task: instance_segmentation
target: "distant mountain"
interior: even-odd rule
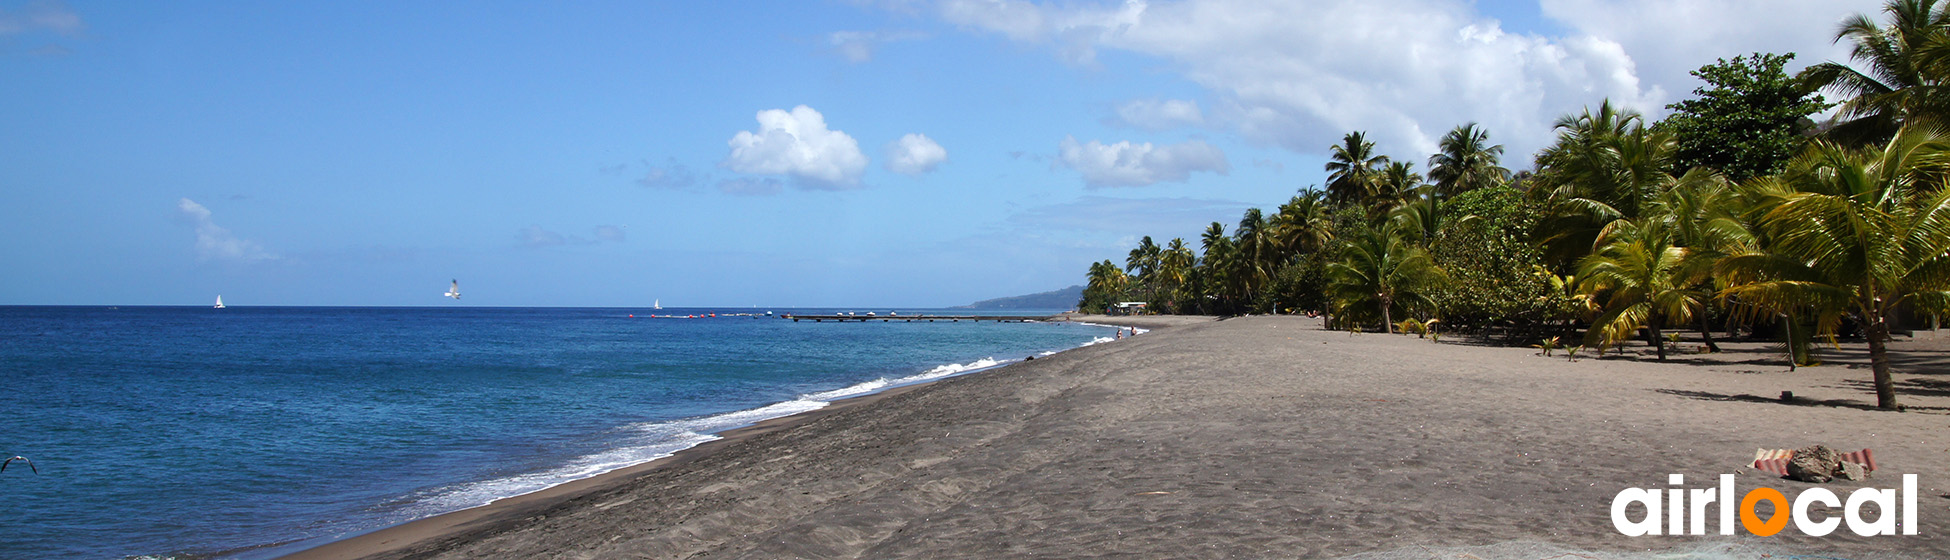
[[[1085,286],[1078,285],[1053,291],[1034,294],[983,300],[967,305],[952,307],[956,309],[1073,309],[1080,300]]]

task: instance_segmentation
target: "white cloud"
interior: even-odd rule
[[[885,146],[886,158],[884,165],[889,171],[909,175],[918,175],[932,171],[940,164],[947,160],[947,152],[936,142],[923,134],[910,133]]]
[[[868,62],[873,58],[875,51],[880,45],[893,42],[923,39],[926,35],[918,32],[904,31],[878,32],[864,31],[839,31],[827,35],[827,44],[842,56],[852,62],[857,63]]]
[[[686,166],[673,161],[664,167],[650,167],[644,176],[636,180],[637,184],[645,187],[665,189],[685,189],[697,183],[697,176]]]
[[[1231,168],[1222,151],[1202,141],[1194,140],[1178,144],[1155,146],[1150,143],[1134,144],[1126,140],[1107,145],[1095,140],[1079,144],[1074,137],[1066,137],[1059,146],[1058,162],[1081,173],[1087,185],[1092,188],[1148,185],[1164,181],[1185,182],[1194,170],[1228,174]]]
[[[606,242],[623,242],[627,237],[621,226],[607,225],[595,226],[593,230],[594,240],[574,235],[566,235],[546,229],[538,225],[530,225],[519,230],[517,238],[524,246],[537,248],[570,245],[594,245]]]
[[[720,191],[729,194],[748,196],[764,196],[777,194],[783,191],[783,185],[779,180],[772,178],[734,178],[719,181],[716,186]]]
[[[1323,0],[1276,2],[1248,0],[1036,4],[1017,0],[938,0],[925,9],[944,21],[1026,43],[1049,46],[1064,60],[1089,63],[1099,50],[1119,50],[1155,57],[1184,78],[1205,88],[1212,98],[1201,115],[1206,124],[1305,153],[1321,153],[1348,131],[1364,130],[1379,141],[1381,151],[1412,160],[1433,151],[1438,137],[1460,123],[1481,122],[1514,160],[1525,160],[1553,138],[1552,122],[1605,100],[1655,115],[1698,85],[1686,72],[1701,65],[1753,51],[1798,52],[1803,64],[1834,57],[1833,28],[1846,15],[1877,10],[1874,0],[1732,0],[1720,3],[1689,0],[1545,0],[1542,10],[1574,31],[1561,38],[1503,31],[1501,22],[1481,14],[1469,0]],[[1117,116],[1136,127],[1164,125],[1156,106],[1131,105]]]
[[[1583,35],[1601,38],[1618,44],[1638,62],[1639,74],[1646,82],[1662,85],[1668,92],[1681,97],[1701,84],[1688,73],[1721,58],[1729,59],[1754,52],[1797,53],[1789,71],[1828,60],[1847,62],[1848,44],[1832,42],[1841,20],[1856,13],[1868,14],[1879,23],[1885,20],[1882,0],[1720,0],[1709,2],[1680,0],[1542,0],[1541,12]]]
[[[537,225],[532,225],[521,229],[519,233],[519,238],[524,245],[531,247],[544,247],[566,245],[569,239],[559,233],[547,230]]]
[[[196,235],[195,247],[198,260],[203,261],[220,260],[224,261],[249,262],[276,260],[281,257],[268,251],[256,242],[239,238],[226,229],[215,224],[210,210],[188,198],[181,198],[178,203],[178,212],[193,225]]]
[[[1205,125],[1205,116],[1197,103],[1193,101],[1172,99],[1161,100],[1155,99],[1140,99],[1125,103],[1116,108],[1116,123],[1154,131],[1166,130],[1183,127],[1195,127]]]
[[[790,111],[773,109],[759,112],[756,117],[760,124],[758,131],[740,131],[728,142],[732,152],[722,164],[734,172],[767,175],[790,175],[803,189],[840,190],[860,187],[859,180],[867,164],[867,158],[860,150],[856,140],[842,131],[829,129],[822,114],[801,104]]]
[[[80,17],[62,2],[49,0],[28,3],[19,13],[0,12],[0,36],[15,34],[34,29],[43,29],[70,36],[81,34],[85,27]]]
[[[611,225],[600,225],[595,227],[594,234],[597,241],[622,242],[626,241],[626,233],[623,227]]]
[[[1008,218],[1008,222],[1041,230],[1102,232],[1120,235],[1153,235],[1161,238],[1182,237],[1192,240],[1208,224],[1216,220],[1231,226],[1250,205],[1242,202],[1221,199],[1169,198],[1132,199],[1098,196],[1084,196],[1073,201],[1028,209]]]

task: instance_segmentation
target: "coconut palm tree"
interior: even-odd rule
[[[1248,208],[1242,217],[1234,234],[1234,242],[1239,258],[1238,269],[1242,272],[1243,293],[1248,297],[1254,296],[1272,275],[1281,259],[1277,246],[1272,222],[1257,208]]]
[[[1423,176],[1414,171],[1414,163],[1395,161],[1387,164],[1376,181],[1374,191],[1369,203],[1370,218],[1380,217],[1418,196],[1418,190],[1423,184]]]
[[[1829,89],[1850,99],[1842,104],[1836,118],[1849,120],[1829,130],[1826,135],[1844,143],[1881,143],[1892,137],[1899,128],[1912,123],[1948,124],[1944,118],[1950,112],[1950,41],[1950,12],[1933,0],[1890,0],[1882,10],[1889,16],[1889,28],[1880,26],[1866,14],[1858,14],[1844,20],[1834,40],[1852,42],[1851,59],[1865,66],[1861,69],[1833,61],[1809,66],[1798,77],[1808,89]]]
[[[1832,336],[1843,318],[1855,320],[1863,329],[1869,347],[1878,406],[1897,410],[1886,345],[1890,338],[1889,316],[1899,307],[1910,306],[1937,314],[1950,309],[1950,179],[1950,135],[1930,127],[1904,128],[1882,147],[1853,149],[1821,140],[1794,161],[1780,179],[1757,187],[1773,188],[1753,210],[1768,243],[1761,250],[1722,258],[1719,270],[1730,286],[1723,293],[1771,310],[1813,312],[1819,332]]]
[[[1429,178],[1437,187],[1437,191],[1444,196],[1451,196],[1472,190],[1498,185],[1508,181],[1511,172],[1499,165],[1504,148],[1500,145],[1489,145],[1487,132],[1473,122],[1458,127],[1444,135],[1439,144],[1440,152],[1429,157]]]
[[[1160,306],[1172,312],[1184,312],[1185,290],[1197,258],[1187,245],[1183,238],[1174,238],[1163,249],[1159,259],[1159,265],[1156,275],[1157,291],[1164,299]]]
[[[1356,131],[1345,135],[1342,144],[1330,147],[1330,160],[1323,168],[1329,173],[1327,188],[1329,202],[1338,205],[1365,205],[1382,173],[1382,169],[1390,160],[1385,156],[1376,154],[1374,143],[1366,139],[1364,132]]]
[[[1319,251],[1333,240],[1331,209],[1326,203],[1322,192],[1310,189],[1303,190],[1281,206],[1270,219],[1274,242],[1280,253],[1289,256]]]
[[[1109,260],[1094,263],[1089,267],[1087,284],[1079,308],[1087,312],[1103,310],[1121,298],[1128,285],[1128,279],[1123,270]]]
[[[1209,312],[1227,313],[1232,309],[1239,281],[1237,272],[1239,257],[1232,238],[1225,233],[1223,224],[1213,221],[1201,236],[1203,254],[1199,268],[1199,276],[1205,292],[1201,304]]]
[[[1667,221],[1649,219],[1640,221],[1618,220],[1610,223],[1601,237],[1598,250],[1580,260],[1577,275],[1581,280],[1580,290],[1600,302],[1601,311],[1587,332],[1587,345],[1607,346],[1630,337],[1644,326],[1648,344],[1655,347],[1659,361],[1667,358],[1662,330],[1668,324],[1686,324],[1702,309],[1709,293],[1696,288],[1684,269],[1689,248],[1675,245],[1672,229]]]
[[[1639,113],[1615,110],[1606,100],[1595,113],[1587,109],[1582,116],[1559,119],[1559,139],[1538,157],[1540,171],[1534,179],[1531,196],[1543,199],[1548,211],[1538,229],[1547,255],[1564,261],[1593,252],[1601,230],[1613,220],[1639,218],[1643,209],[1676,180],[1668,172],[1678,147],[1670,133],[1646,127]]]
[[[1370,310],[1376,312],[1386,332],[1393,333],[1392,317],[1397,310],[1408,311],[1428,308],[1432,303],[1426,295],[1446,277],[1426,250],[1411,241],[1393,227],[1385,226],[1379,229],[1367,228],[1350,237],[1341,249],[1341,260],[1327,265],[1326,276],[1338,316],[1349,318],[1364,316]]]

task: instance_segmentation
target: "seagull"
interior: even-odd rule
[[[458,284],[457,279],[452,281],[452,284],[449,291],[443,295],[457,300],[460,299],[460,293],[458,289]]]
[[[4,472],[5,467],[15,460],[24,461],[35,474],[39,474],[37,468],[33,465],[32,461],[22,456],[14,456],[0,463],[0,472]]]

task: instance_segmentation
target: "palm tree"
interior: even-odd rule
[[[1201,306],[1212,312],[1225,313],[1231,310],[1236,287],[1238,283],[1237,264],[1239,259],[1232,238],[1226,235],[1223,224],[1213,221],[1201,236],[1203,255],[1201,259],[1200,277],[1205,293]]]
[[[1936,0],[1890,0],[1882,10],[1890,16],[1890,27],[1881,27],[1866,14],[1858,14],[1844,20],[1834,40],[1854,42],[1850,58],[1865,65],[1865,71],[1835,61],[1808,66],[1798,77],[1808,89],[1831,89],[1851,99],[1842,104],[1836,118],[1850,119],[1827,132],[1828,136],[1847,143],[1881,143],[1892,137],[1900,127],[1914,123],[1943,124],[1950,105],[1950,55],[1950,12],[1938,7]]]
[[[1365,314],[1370,309],[1377,312],[1386,332],[1393,333],[1393,314],[1398,308],[1407,311],[1427,308],[1432,303],[1427,296],[1428,292],[1446,277],[1426,250],[1407,239],[1392,226],[1379,229],[1368,228],[1351,237],[1341,250],[1342,260],[1327,265],[1326,275],[1338,315],[1352,319]]]
[[[1507,182],[1510,177],[1510,171],[1498,165],[1504,149],[1502,145],[1489,145],[1487,132],[1472,122],[1458,127],[1446,134],[1439,142],[1440,152],[1429,158],[1429,179],[1437,185],[1439,194],[1450,196]]]
[[[1160,256],[1158,269],[1156,273],[1159,293],[1165,298],[1160,306],[1172,312],[1183,312],[1183,301],[1185,289],[1196,261],[1196,256],[1186,244],[1183,238],[1174,238],[1165,247]]]
[[[1369,208],[1371,217],[1385,216],[1390,211],[1406,203],[1417,195],[1418,189],[1423,185],[1423,177],[1414,171],[1412,162],[1390,162],[1385,166],[1376,182]]]
[[[1128,279],[1123,270],[1110,261],[1093,262],[1089,268],[1087,284],[1079,308],[1087,312],[1105,309],[1120,299],[1128,285]]]
[[[1242,217],[1234,234],[1234,244],[1239,254],[1238,268],[1242,272],[1243,292],[1249,298],[1255,295],[1272,275],[1279,259],[1272,223],[1258,208],[1248,208]]]
[[[1274,244],[1282,254],[1290,255],[1317,252],[1333,240],[1332,217],[1323,195],[1320,191],[1308,189],[1302,191],[1280,207],[1270,219]]]
[[[1606,100],[1595,113],[1587,109],[1583,115],[1558,120],[1559,140],[1538,156],[1539,169],[1530,196],[1544,200],[1549,210],[1539,228],[1547,255],[1565,261],[1594,251],[1601,230],[1615,219],[1637,219],[1650,201],[1668,188],[1675,180],[1668,172],[1678,147],[1671,134],[1645,126],[1642,116],[1634,112],[1616,110]]]
[[[1693,284],[1683,270],[1689,248],[1674,245],[1672,231],[1666,222],[1658,220],[1618,220],[1609,225],[1600,239],[1600,249],[1580,261],[1577,276],[1582,279],[1580,290],[1600,301],[1602,311],[1587,332],[1587,344],[1605,346],[1629,338],[1643,326],[1647,332],[1647,342],[1656,348],[1658,360],[1667,359],[1662,328],[1669,323],[1685,324],[1702,308],[1708,293],[1692,288]]]
[[[1950,185],[1950,136],[1934,128],[1905,128],[1879,149],[1853,149],[1819,140],[1778,180],[1758,186],[1774,188],[1754,210],[1768,242],[1763,250],[1723,258],[1719,270],[1729,283],[1726,294],[1777,311],[1805,310],[1814,314],[1820,332],[1832,336],[1845,316],[1863,327],[1869,347],[1879,407],[1897,409],[1886,346],[1890,336],[1889,315],[1902,305],[1934,313],[1950,310]]]
[[[1357,131],[1345,135],[1342,144],[1330,147],[1330,161],[1323,167],[1329,173],[1327,186],[1328,198],[1333,204],[1345,206],[1351,204],[1364,205],[1372,194],[1376,182],[1380,176],[1382,167],[1389,161],[1387,157],[1376,154],[1374,143],[1366,139],[1364,132]]]

